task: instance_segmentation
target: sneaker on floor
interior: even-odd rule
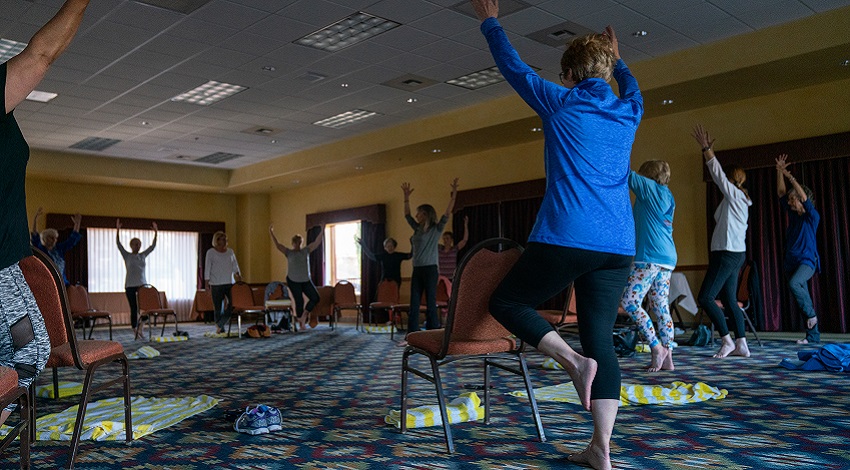
[[[246,433],[252,435],[264,434],[270,432],[268,425],[268,407],[261,405],[251,409],[246,406],[246,411],[237,419],[234,425],[234,429],[238,432]]]
[[[277,408],[273,407],[267,407],[267,411],[266,413],[268,425],[268,429],[270,432],[282,430],[282,417],[280,412]],[[266,407],[266,405],[259,405],[262,407]]]

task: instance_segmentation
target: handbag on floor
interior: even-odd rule
[[[614,348],[618,357],[631,357],[635,355],[635,350],[638,340],[638,333],[636,328],[632,327],[623,327],[625,328],[614,329],[613,336]]]
[[[704,347],[709,345],[711,341],[712,334],[708,327],[704,325],[700,324],[695,330],[691,337],[686,344],[690,346],[697,346]]]

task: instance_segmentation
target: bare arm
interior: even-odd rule
[[[120,222],[120,219],[116,219],[116,243],[119,250],[122,254],[126,253],[126,249],[123,246],[120,240],[120,230],[122,226]]]
[[[280,243],[279,242],[275,235],[273,225],[269,225],[269,232],[273,242],[279,251],[286,255],[288,254],[289,250],[288,248]]]
[[[319,234],[316,239],[307,246],[308,252],[311,252],[317,249],[321,244],[323,240],[325,226],[321,226],[321,229]]]
[[[56,15],[35,34],[22,52],[8,61],[5,100],[5,113],[9,113],[29,95],[41,81],[50,65],[57,59],[68,46],[76,33],[90,0],[67,0]]]
[[[464,234],[462,240],[456,244],[457,251],[463,249],[466,245],[468,241],[468,235],[469,231],[468,226],[468,220],[469,222],[468,216],[464,216]]]
[[[451,195],[450,200],[445,213],[445,217],[449,217],[452,214],[456,200],[458,184],[458,178],[455,178],[451,185]]]
[[[81,224],[81,220],[82,218],[81,214],[76,214],[71,217],[73,224],[73,232],[79,232]]]
[[[787,168],[790,163],[787,160],[787,154],[782,154],[776,159],[777,177],[777,190],[780,197],[784,196],[787,193],[784,179],[787,178],[791,184],[793,189],[799,198],[801,203],[806,202],[808,198],[803,189],[796,179]]]
[[[409,198],[413,190],[408,182],[404,182],[401,186],[404,196],[404,215],[408,217],[411,213],[410,209]]]
[[[702,147],[702,153],[705,163],[715,158],[715,155],[713,151],[713,144],[715,140],[710,135],[706,129],[704,129],[702,125],[699,124],[695,126],[692,134],[695,139]]]
[[[32,235],[33,234],[38,234],[37,225],[38,218],[40,217],[43,212],[43,208],[39,207],[36,213],[33,218],[31,230]]]
[[[156,222],[152,222],[152,226],[151,227],[154,231],[155,233],[154,238],[150,246],[145,250],[141,253],[145,256],[148,256],[156,247],[158,235],[158,226]]]
[[[497,18],[499,11],[498,0],[471,0],[472,5],[479,20],[483,21],[490,17]]]

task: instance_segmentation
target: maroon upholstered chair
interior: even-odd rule
[[[51,351],[46,367],[53,369],[54,384],[58,383],[58,367],[73,367],[86,372],[74,429],[70,445],[70,454],[67,468],[73,469],[87,406],[92,394],[115,384],[121,384],[123,389],[125,417],[126,441],[133,440],[130,397],[129,365],[120,342],[99,340],[77,341],[63,280],[57,269],[50,259],[38,249],[33,249],[34,255],[21,260],[19,264],[44,318],[46,328],[50,337]],[[117,362],[121,367],[121,374],[93,388],[92,385],[95,372],[99,367]],[[31,422],[35,423],[35,403],[32,404]],[[34,439],[35,427],[31,426],[30,438]],[[54,388],[55,396],[58,396],[58,389]]]
[[[32,424],[30,393],[27,388],[19,386],[17,372],[13,369],[5,367],[0,367],[0,410],[13,403],[17,402],[20,406],[20,420],[0,442],[0,453],[4,450],[20,435],[20,469],[30,469],[30,461],[31,432],[29,428]]]
[[[334,287],[333,296],[334,300],[333,307],[333,313],[330,325],[334,329],[343,310],[356,310],[356,325],[362,321],[362,305],[357,301],[356,292],[353,284],[345,280],[337,282]]]
[[[259,324],[261,318],[265,325],[266,319],[266,310],[264,305],[256,305],[252,289],[249,284],[242,282],[237,282],[232,286],[231,291],[232,304],[231,309],[232,313],[228,327],[228,336],[230,333],[234,317],[237,319],[238,335],[241,339],[241,333],[242,317],[254,315],[255,319],[255,324]]]
[[[570,284],[568,298],[562,310],[537,310],[538,314],[548,322],[560,333],[561,329],[570,326],[576,326],[578,323],[577,319],[576,294],[574,287]]]
[[[91,306],[87,290],[84,286],[78,285],[66,286],[72,316],[76,323],[78,320],[81,324],[81,329],[83,333],[83,339],[86,339],[85,330],[86,322],[91,321],[88,339],[92,338],[93,330],[98,320],[103,319],[107,320],[109,328],[109,340],[113,340],[112,333],[112,321],[110,312],[97,310]]]
[[[482,241],[468,252],[457,268],[445,328],[408,333],[407,339],[408,345],[403,354],[401,406],[401,433],[406,431],[408,379],[410,373],[426,379],[435,385],[448,453],[455,452],[446,409],[446,404],[439,369],[443,365],[462,360],[476,360],[484,365],[483,399],[485,410],[484,424],[489,424],[489,409],[491,366],[519,375],[523,378],[529,398],[532,415],[540,440],[546,441],[531,383],[522,344],[517,342],[507,330],[490,315],[488,307],[490,297],[498,285],[520,257],[522,249],[517,243],[503,238]],[[430,361],[431,374],[411,366],[411,359],[417,355],[422,355]]]
[[[146,284],[138,288],[137,293],[137,303],[139,310],[139,328],[137,331],[137,338],[141,330],[142,318],[146,318],[148,324],[149,334],[149,340],[152,340],[151,319],[153,319],[153,326],[155,327],[159,317],[163,317],[161,336],[163,337],[168,317],[174,317],[175,333],[179,333],[177,316],[175,311],[168,307],[166,298],[152,285]]]
[[[388,312],[388,319],[392,319],[394,308],[399,302],[399,286],[395,281],[384,279],[378,285],[375,302],[370,303],[368,312],[369,316],[368,323],[372,324],[373,318],[373,313],[377,311],[384,311]]]

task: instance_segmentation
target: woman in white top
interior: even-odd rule
[[[207,251],[205,262],[205,286],[211,293],[214,309],[214,316],[217,327],[216,333],[224,333],[224,326],[230,322],[232,301],[231,290],[233,282],[241,282],[241,273],[234,252],[227,245],[227,235],[222,231],[218,231],[213,236],[212,247]],[[227,300],[227,308],[223,307],[225,299]]]
[[[739,273],[745,261],[746,253],[745,243],[749,208],[752,204],[747,192],[743,187],[746,177],[744,169],[733,167],[724,172],[712,149],[714,141],[709,134],[700,124],[694,128],[693,136],[700,145],[706,165],[713,180],[723,194],[723,198],[714,215],[716,224],[711,240],[709,265],[698,296],[698,303],[707,313],[721,336],[722,344],[714,357],[721,358],[731,355],[749,357],[750,353],[746,342],[743,310],[738,306],[737,295]],[[731,339],[726,320],[724,310],[732,313],[735,323],[735,341]],[[716,304],[715,299],[719,299],[723,305],[723,310]]]
[[[324,226],[316,239],[305,247],[302,247],[303,239],[299,234],[294,235],[291,240],[293,247],[289,248],[279,243],[275,235],[273,225],[269,225],[269,232],[275,246],[287,257],[287,270],[286,283],[293,297],[296,315],[298,319],[300,330],[305,330],[311,312],[320,299],[319,295],[310,278],[309,265],[309,253],[317,249],[323,241]],[[304,294],[308,299],[308,304],[304,306]]]
[[[130,239],[129,245],[132,251],[130,253],[125,249],[120,240],[120,230],[122,226],[119,219],[116,219],[116,242],[119,250],[124,260],[126,269],[125,290],[131,313],[131,323],[132,327],[136,333],[136,338],[141,336],[141,324],[138,320],[137,292],[139,288],[147,283],[145,275],[146,261],[147,256],[155,249],[157,241],[158,231],[157,223],[153,222],[151,226],[155,233],[154,238],[150,246],[145,250],[140,252],[141,246],[141,240],[137,238]]]

